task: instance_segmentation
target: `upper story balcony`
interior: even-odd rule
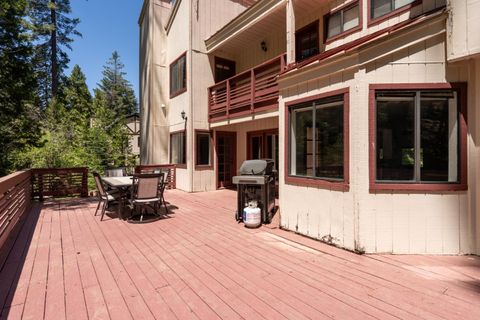
[[[282,54],[274,58],[225,80],[219,82],[208,88],[208,97],[209,119],[210,122],[223,120],[278,108],[278,89],[277,76],[286,68],[286,54]]]

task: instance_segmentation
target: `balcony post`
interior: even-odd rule
[[[295,58],[296,53],[295,42],[295,14],[293,2],[292,0],[288,0],[286,10],[286,32],[287,40],[286,38],[287,48],[287,65],[295,62],[296,56]]]
[[[227,96],[226,105],[226,114],[227,118],[229,117],[230,101],[230,82],[229,78],[226,82],[226,92]]]
[[[254,69],[251,69],[251,80],[250,78],[251,85],[250,89],[251,93],[251,100],[250,105],[251,113],[254,113],[255,88],[255,73]]]

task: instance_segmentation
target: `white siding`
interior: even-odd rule
[[[407,193],[395,192],[374,194],[369,191],[368,108],[369,83],[436,83],[450,81],[467,81],[469,72],[463,65],[448,67],[445,60],[445,37],[443,33],[425,40],[424,35],[433,35],[441,31],[444,25],[440,22],[423,29],[416,29],[415,33],[397,37],[393,40],[382,42],[381,47],[372,47],[338,62],[282,82],[280,110],[284,109],[285,102],[345,87],[350,87],[350,190],[346,192],[333,191],[309,187],[285,184],[282,173],[280,191],[281,225],[288,229],[350,249],[369,252],[414,253],[437,253],[448,254],[471,253],[473,249],[465,235],[472,235],[471,223],[478,219],[477,207],[468,208],[476,188],[476,181],[470,181],[470,191],[435,193]],[[284,146],[284,112],[280,111],[280,144]],[[470,167],[478,166],[477,160],[470,160]],[[410,45],[404,46],[406,37]],[[279,167],[284,167],[283,158]],[[282,155],[287,150],[281,150]]]
[[[480,37],[478,33],[480,29],[480,1],[476,0],[449,0],[450,14],[450,18],[447,24],[448,30],[448,37],[447,56],[449,60],[453,60],[465,58],[473,55],[480,54]]]

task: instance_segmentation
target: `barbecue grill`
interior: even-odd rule
[[[258,206],[261,210],[261,217],[262,223],[270,223],[271,219],[271,213],[273,213],[275,209],[275,178],[274,161],[270,159],[263,159],[259,160],[247,160],[243,162],[239,170],[239,175],[232,178],[233,183],[237,185],[237,204],[236,221],[243,221],[243,211],[250,201],[257,201]]]

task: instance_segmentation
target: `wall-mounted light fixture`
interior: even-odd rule
[[[181,115],[182,118],[185,122],[187,119],[187,118],[186,114],[184,110],[182,110]]]
[[[261,49],[265,52],[267,52],[268,49],[265,41],[262,41],[261,44]]]

